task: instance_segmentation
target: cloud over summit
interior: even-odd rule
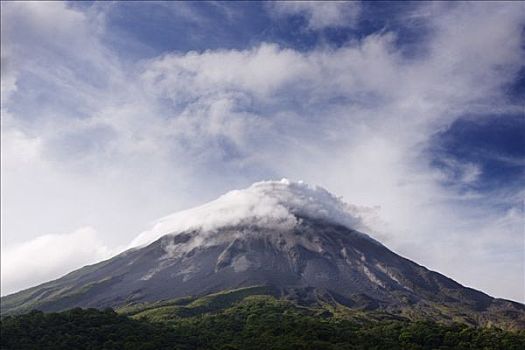
[[[255,226],[286,230],[293,228],[297,223],[301,216],[322,220],[343,225],[349,228],[362,229],[366,227],[363,218],[371,212],[371,208],[361,208],[348,204],[322,188],[308,185],[302,182],[291,182],[285,178],[279,181],[268,181],[258,182],[245,189],[231,191],[204,205],[176,213],[159,220],[151,230],[143,232],[132,242],[131,246],[148,244],[167,234],[178,234],[185,231],[194,230],[214,231],[223,227],[243,225]]]

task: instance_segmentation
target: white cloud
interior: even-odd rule
[[[308,27],[313,30],[317,30],[329,27],[355,27],[361,10],[361,4],[357,1],[276,1],[268,3],[269,11],[277,17],[300,16],[304,17],[308,23]]]
[[[252,225],[286,230],[293,228],[297,223],[298,217],[303,216],[329,221],[364,231],[366,226],[364,219],[370,215],[371,208],[361,208],[347,204],[322,188],[305,184],[301,182],[291,182],[285,178],[280,181],[265,181],[256,183],[245,189],[230,191],[217,199],[202,206],[179,212],[159,220],[151,230],[143,232],[131,243],[131,247],[148,244],[167,234],[178,234],[189,230],[202,229],[203,233],[198,237],[202,239],[221,240],[228,241],[232,237],[216,235],[215,230],[222,227],[240,225]],[[208,244],[208,241],[201,241],[199,245]],[[207,233],[210,237],[204,237]]]
[[[85,227],[68,234],[49,234],[43,235],[21,244],[8,247],[2,250],[1,262],[2,266],[1,282],[2,290],[0,294],[5,295],[33,285],[55,279],[69,272],[74,268],[97,262],[111,256],[112,251],[103,245],[93,228]]]
[[[207,51],[202,53],[190,52],[182,54],[170,54],[152,61],[146,67],[143,77],[149,88],[155,91],[161,91],[169,97],[177,96],[175,103],[184,104],[198,96],[203,97],[220,92],[237,91],[241,90],[263,97],[279,88],[289,80],[300,76],[307,67],[300,54],[290,49],[282,49],[273,44],[263,44],[255,48],[248,50],[227,50]],[[191,84],[191,90],[186,86],[187,82]]]
[[[147,221],[173,211],[210,200],[222,193],[265,178],[286,176],[319,185],[355,204],[380,208],[380,218],[374,226],[374,236],[408,257],[494,294],[522,300],[522,258],[514,249],[521,241],[519,220],[513,220],[503,229],[490,224],[507,214],[461,197],[453,188],[443,188],[440,183],[447,174],[431,168],[424,153],[434,133],[444,130],[464,113],[516,110],[503,97],[503,88],[522,65],[521,28],[524,21],[520,4],[489,4],[463,3],[451,6],[432,3],[425,6],[430,31],[424,53],[407,59],[396,45],[396,33],[373,34],[337,49],[318,48],[304,53],[266,42],[243,50],[212,50],[203,52],[171,53],[129,66],[121,63],[117,55],[105,46],[100,36],[104,34],[103,13],[81,12],[59,2],[44,8],[34,3],[3,3],[2,15],[2,61],[14,62],[4,80],[10,98],[2,103],[2,242],[4,250],[48,232],[69,232],[82,225],[94,225],[110,247],[128,243]],[[334,11],[335,6],[356,6],[344,3],[283,5],[287,15],[294,11],[307,17],[311,29],[351,24],[356,12]],[[466,182],[474,181],[481,175],[476,165],[452,164]],[[493,276],[503,269],[508,277],[504,283],[493,283]],[[492,262],[498,252],[509,252],[508,257],[497,265]],[[466,262],[449,264],[447,256],[462,256]],[[53,89],[27,88],[43,81]],[[495,198],[479,195],[488,205]],[[478,235],[481,227],[489,233]],[[52,96],[41,95],[50,89]],[[476,273],[483,268],[488,274]]]
[[[445,165],[438,176],[440,176],[444,182],[453,182],[459,185],[471,184],[476,182],[482,174],[482,170],[480,166],[476,164],[463,161],[463,162],[456,160],[452,158],[442,156],[439,161]]]

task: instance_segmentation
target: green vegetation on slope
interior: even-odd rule
[[[201,297],[185,297],[172,300],[149,303],[142,303],[127,305],[118,308],[117,312],[131,316],[136,319],[145,318],[150,321],[159,322],[168,321],[175,318],[195,316],[225,309],[241,301],[249,296],[256,295],[262,295],[277,296],[278,292],[271,287],[263,286],[254,286],[218,292]]]
[[[268,296],[252,295],[233,303],[226,302],[226,307],[192,315],[177,315],[170,319],[166,317],[165,305],[134,314],[133,318],[125,315],[120,315],[109,309],[104,311],[75,309],[59,313],[32,312],[24,315],[2,318],[0,349],[6,349],[161,349],[323,349],[501,349],[510,350],[525,349],[525,331],[509,332],[493,328],[478,329],[459,324],[445,325],[429,322],[413,322],[394,320],[358,323],[352,320],[330,317],[285,301]],[[219,300],[233,298],[234,293],[223,293]],[[200,300],[192,308],[198,308],[207,302]],[[184,300],[188,307],[198,300]],[[162,322],[150,321],[161,318]]]

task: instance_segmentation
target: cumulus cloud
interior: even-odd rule
[[[25,287],[55,279],[69,272],[72,266],[78,267],[97,262],[111,256],[112,251],[102,243],[95,230],[89,227],[85,227],[68,234],[46,234],[20,244],[7,247],[2,250],[1,261],[2,265],[1,284],[2,288],[1,292],[4,296]]]
[[[351,27],[355,26],[360,14],[360,3],[357,1],[278,1],[269,3],[268,7],[271,13],[278,17],[300,16],[304,17],[310,29],[315,30],[331,27]]]
[[[362,230],[367,227],[363,217],[370,216],[371,208],[360,208],[346,203],[321,187],[308,185],[301,182],[290,182],[287,178],[280,181],[268,181],[258,182],[245,189],[230,191],[217,199],[202,206],[179,212],[159,220],[151,230],[143,232],[131,243],[131,247],[150,243],[166,234],[177,234],[192,230],[202,230],[204,235],[209,234],[213,235],[215,230],[224,227],[240,225],[256,226],[266,228],[285,230],[291,230],[302,216],[323,220],[343,225],[347,227]]]
[[[514,251],[523,222],[518,214],[506,221],[505,229],[491,225],[507,215],[494,194],[466,197],[451,187],[443,187],[443,180],[457,177],[466,183],[477,181],[482,170],[474,164],[450,163],[451,172],[431,167],[427,150],[434,134],[445,129],[464,115],[519,110],[505,99],[505,88],[522,66],[521,30],[524,20],[520,4],[461,3],[452,5],[436,3],[422,5],[421,16],[426,17],[429,34],[419,54],[408,58],[397,45],[398,33],[387,31],[371,34],[337,48],[316,48],[304,52],[270,43],[258,43],[249,48],[167,53],[144,61],[124,64],[118,54],[109,49],[102,39],[105,32],[103,11],[79,11],[59,2],[44,8],[36,3],[2,3],[2,8],[2,66],[7,61],[7,79],[3,75],[2,98],[2,243],[4,248],[49,232],[69,232],[85,223],[95,226],[109,247],[127,243],[151,219],[216,198],[221,193],[263,179],[286,176],[324,187],[356,205],[380,208],[380,218],[370,225],[374,236],[404,255],[474,287],[481,286],[491,293],[518,299],[523,298],[522,257]],[[359,10],[355,3],[282,3],[273,4],[275,13],[304,15],[311,29],[353,25]],[[496,285],[493,278],[475,272],[481,267],[492,277],[502,270],[514,277]],[[457,254],[468,262],[451,265],[447,257]],[[497,252],[510,252],[497,266],[492,263]],[[519,201],[510,201],[514,211],[521,212]],[[482,244],[472,246],[472,236]],[[55,26],[56,18],[65,18]]]

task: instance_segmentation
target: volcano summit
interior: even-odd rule
[[[525,305],[491,297],[479,291],[469,288],[400,256],[360,231],[367,229],[362,220],[368,211],[347,204],[324,189],[284,180],[256,183],[244,190],[232,191],[205,205],[163,218],[150,230],[139,235],[132,243],[132,248],[108,260],[76,270],[61,278],[2,298],[2,314],[11,314],[31,310],[56,311],[76,307],[118,307],[163,301],[190,296],[204,296],[224,291],[244,289],[249,293],[265,293],[306,305],[329,305],[352,312],[362,312],[377,316],[413,319],[430,319],[448,322],[458,321],[474,325],[497,325],[507,328],[525,328]]]

